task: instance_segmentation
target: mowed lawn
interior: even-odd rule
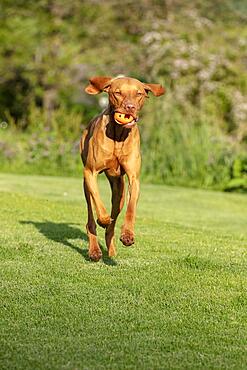
[[[118,222],[116,235],[118,255],[115,259],[108,259],[105,249],[103,229],[99,229],[99,237],[104,253],[103,260],[97,263],[89,262],[87,255],[87,238],[85,233],[86,211],[80,179],[30,176],[20,176],[0,174],[1,208],[0,218],[1,290],[1,331],[0,335],[1,369],[60,369],[247,369],[247,197],[243,195],[154,185],[142,185],[136,224],[136,242],[134,247],[126,248],[118,241],[122,216]],[[100,185],[103,199],[108,200],[109,194],[108,186],[103,180]]]

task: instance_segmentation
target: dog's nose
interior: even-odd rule
[[[126,109],[129,111],[133,111],[135,109],[135,105],[130,103],[127,103],[126,105]]]

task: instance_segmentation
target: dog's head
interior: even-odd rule
[[[89,94],[97,94],[104,91],[108,93],[109,97],[109,102],[112,112],[115,113],[115,122],[123,124],[126,120],[125,126],[130,127],[138,120],[138,114],[143,105],[145,100],[148,96],[149,91],[157,97],[164,94],[165,90],[160,84],[147,84],[133,78],[125,77],[118,77],[114,78],[110,77],[92,77],[89,84],[84,90]],[[117,120],[121,118],[121,122]]]

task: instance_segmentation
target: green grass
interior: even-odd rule
[[[84,226],[86,219],[86,209],[82,194],[80,179],[21,176],[0,174],[1,210],[0,216],[1,278],[1,369],[153,369],[247,369],[247,279],[246,261],[247,241],[247,197],[243,195],[152,185],[142,185],[136,225],[136,243],[134,248],[125,248],[117,241],[118,256],[112,260],[105,255],[100,263],[91,263],[87,257],[87,244]],[[108,188],[103,180],[100,184],[104,200],[108,197]],[[99,231],[100,240],[103,244],[103,230]],[[117,229],[117,240],[119,236],[120,218]]]

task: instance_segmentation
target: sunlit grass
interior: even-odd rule
[[[77,179],[6,175],[0,174],[1,210],[0,216],[1,228],[0,240],[1,252],[1,369],[163,369],[167,368],[182,369],[245,369],[247,365],[246,344],[246,294],[247,198],[243,195],[222,193],[154,185],[142,185],[136,227],[136,243],[134,248],[125,248],[117,241],[118,256],[114,260],[108,259],[103,245],[104,259],[98,263],[89,262],[87,255],[87,242],[85,233],[86,211],[81,188],[81,181]],[[108,199],[109,191],[105,182],[100,182],[102,197]],[[99,229],[99,238],[102,245],[104,238],[103,231]],[[116,229],[118,240],[121,218]]]

